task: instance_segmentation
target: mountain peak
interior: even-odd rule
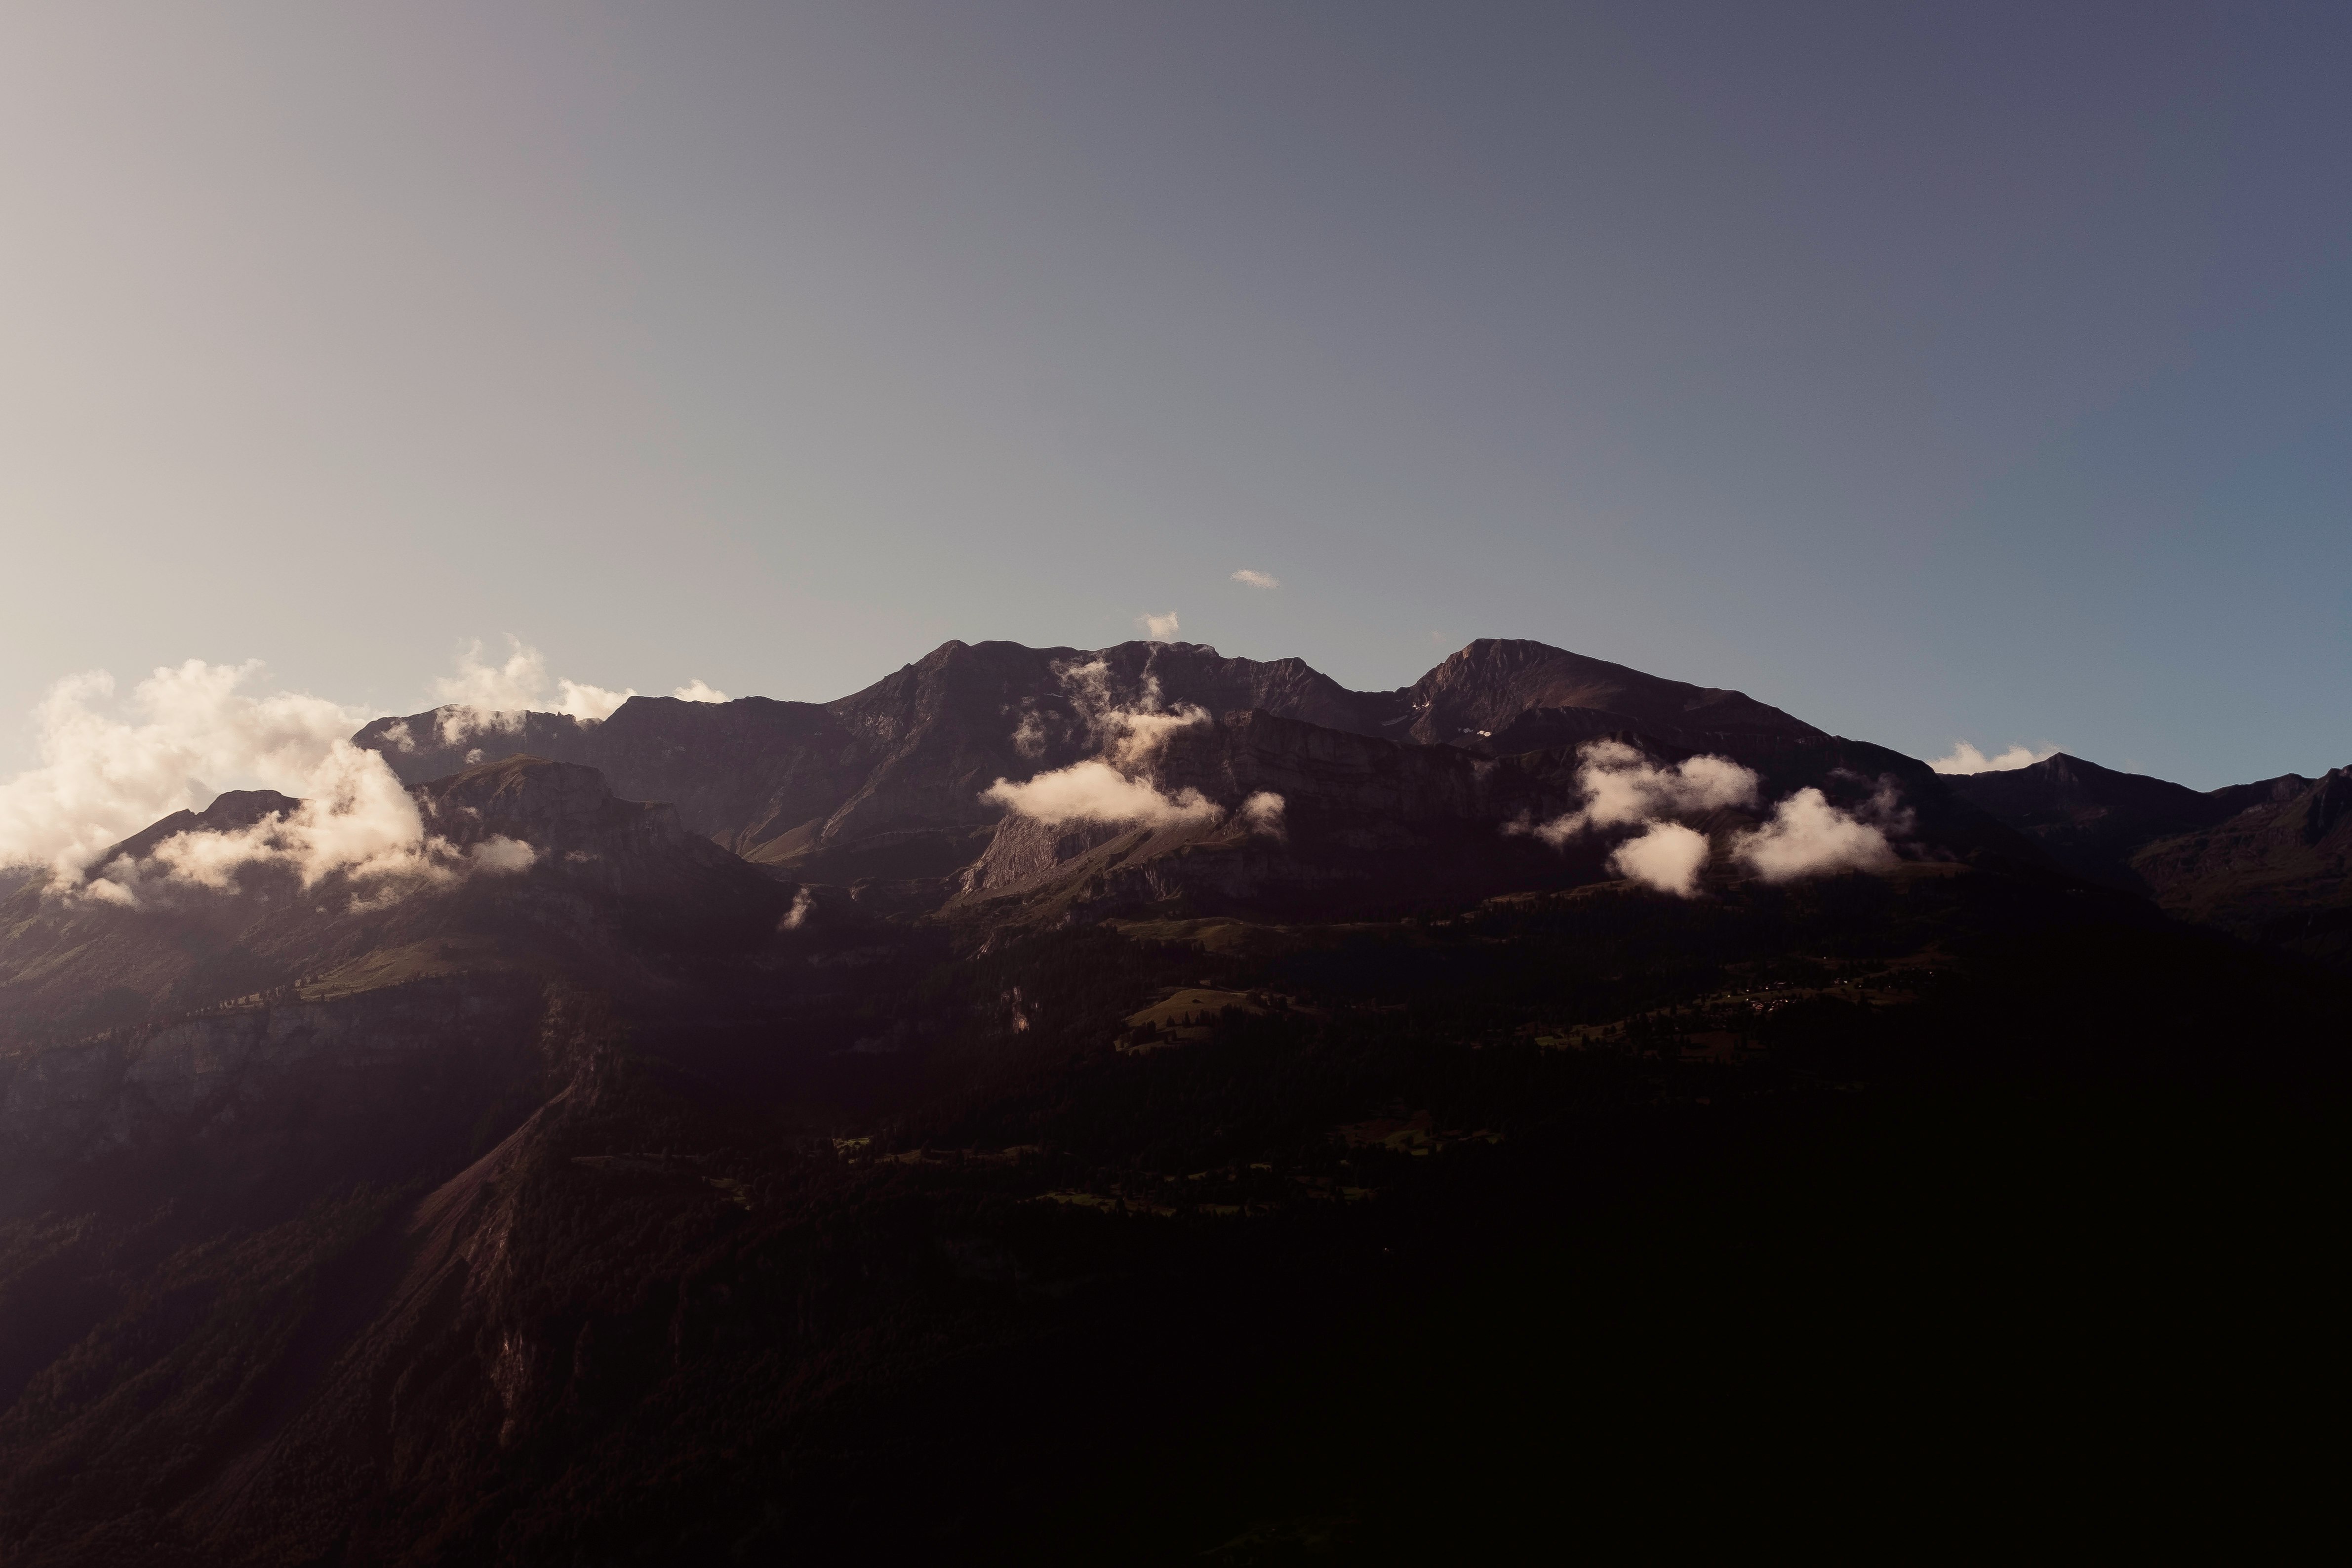
[[[1412,717],[1405,737],[1421,743],[1483,744],[1499,752],[1570,743],[1615,729],[1635,729],[1677,744],[1703,747],[1719,744],[1723,736],[1745,734],[1821,739],[1824,732],[1740,692],[1667,679],[1529,639],[1479,638],[1465,646],[1402,694]]]

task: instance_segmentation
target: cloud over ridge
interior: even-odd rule
[[[293,791],[301,787],[364,717],[366,711],[301,693],[254,693],[264,668],[258,660],[227,666],[194,659],[156,668],[117,704],[115,679],[100,670],[58,680],[34,712],[38,764],[0,785],[0,865],[37,865],[72,879],[100,851],[175,811],[203,808],[223,789],[249,784]]]
[[[508,633],[509,657],[500,664],[485,663],[479,640],[471,642],[458,654],[455,674],[436,679],[433,691],[444,708],[439,721],[444,743],[458,744],[473,733],[515,729],[526,711],[552,711],[587,722],[600,722],[636,693],[635,689],[613,689],[564,679],[551,679],[541,652]]]
[[[1970,774],[1987,772],[2011,771],[2032,765],[2056,754],[2060,748],[2049,747],[2037,750],[2018,743],[1990,758],[1970,742],[1958,741],[1949,753],[1930,761],[1929,765],[1937,773],[1948,774]]]
[[[497,837],[462,851],[429,831],[416,803],[381,755],[351,745],[349,737],[370,711],[305,693],[260,690],[267,671],[259,660],[224,665],[194,659],[158,668],[123,694],[109,672],[89,671],[58,680],[33,712],[37,763],[0,784],[0,866],[37,868],[60,893],[131,905],[173,889],[233,891],[239,868],[267,864],[293,871],[306,888],[336,872],[384,886],[443,883],[457,876],[520,870],[534,858],[529,846]],[[509,658],[495,666],[483,661],[478,642],[462,651],[456,672],[433,683],[436,694],[456,704],[458,724],[498,725],[499,714],[551,695],[576,717],[603,717],[630,694],[550,678],[539,652],[510,637]],[[202,812],[225,790],[258,787],[298,798],[295,809],[233,831],[200,830],[173,836],[138,858],[92,865],[105,850],[179,811]]]
[[[196,831],[173,835],[137,860],[126,855],[92,869],[78,891],[96,900],[137,908],[177,888],[236,891],[237,873],[248,867],[278,867],[293,872],[305,890],[339,873],[364,883],[446,884],[475,872],[497,875],[526,870],[539,857],[531,845],[497,835],[463,849],[428,830],[417,802],[378,754],[338,739],[305,781],[305,795],[292,809],[233,831]],[[365,902],[381,902],[404,889],[377,888]]]

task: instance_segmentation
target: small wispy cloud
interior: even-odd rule
[[[1937,773],[1949,774],[1969,774],[1995,771],[2011,771],[2032,765],[2056,754],[2060,748],[2051,747],[2036,750],[2019,743],[1990,758],[1969,742],[1959,741],[1949,754],[1930,761],[1930,766]]]
[[[1177,613],[1171,610],[1163,614],[1146,613],[1138,617],[1138,622],[1150,640],[1162,642],[1171,640],[1180,630],[1180,621]]]
[[[1275,589],[1281,586],[1280,582],[1271,574],[1244,567],[1231,574],[1232,581],[1255,588],[1265,589]]]
[[[688,684],[675,689],[672,694],[677,699],[688,701],[710,703],[721,703],[731,700],[727,694],[712,687],[699,678],[696,678]]]

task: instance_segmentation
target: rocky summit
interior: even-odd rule
[[[2352,995],[2352,773],[2197,791],[2071,757],[1959,778],[1757,700],[1526,641],[1479,640],[1398,691],[1352,692],[1305,664],[1150,641],[1091,650],[953,642],[837,701],[629,700],[603,720],[451,707],[372,721],[333,799],[237,791],[156,822],[76,868],[14,868],[0,887],[0,1560],[14,1564],[1517,1561],[1558,1552],[1563,1475],[1602,1538],[1704,1509],[1749,1520],[1801,1499],[1895,1496],[1928,1470],[1990,1496],[2077,1466],[2085,1408],[2167,1458],[2264,1424],[2318,1289]]]

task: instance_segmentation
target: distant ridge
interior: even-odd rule
[[[2103,883],[2145,891],[2145,885],[2129,865],[2133,852],[2151,840],[2217,823],[2231,814],[2231,806],[2215,796],[2154,777],[2117,772],[2062,752],[2024,768],[1950,776],[1952,792],[2039,843],[2061,864]]]

